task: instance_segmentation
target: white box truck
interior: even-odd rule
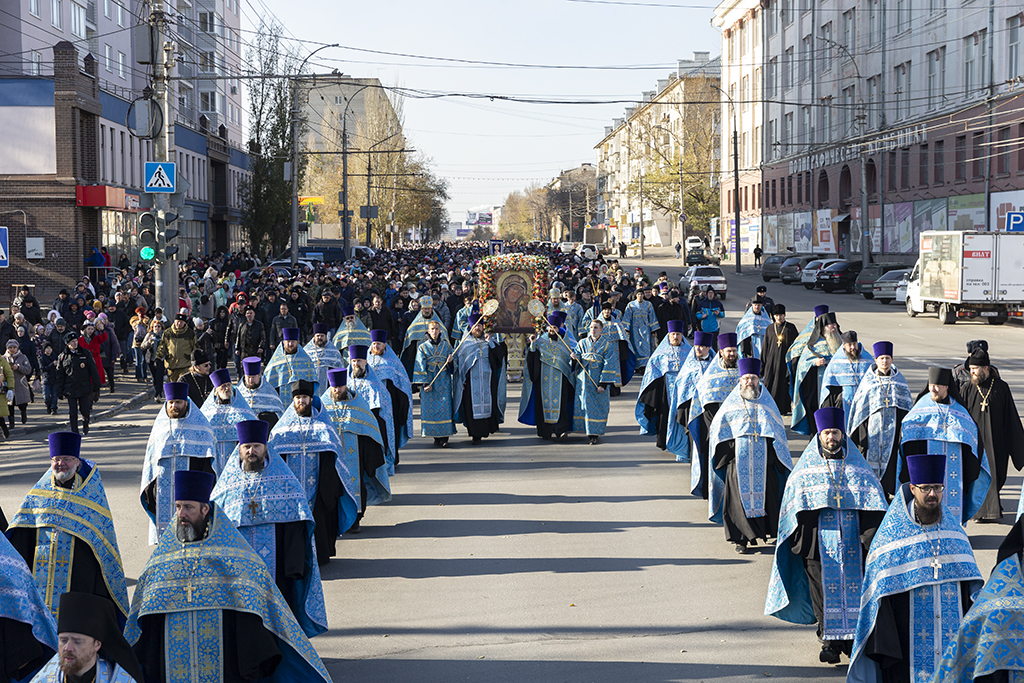
[[[1024,306],[1024,232],[926,231],[920,234],[919,257],[907,284],[906,308],[909,316],[934,310],[943,324],[954,324],[958,318],[984,318],[991,324],[1004,324],[1010,316],[1021,317]]]

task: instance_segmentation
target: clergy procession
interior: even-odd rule
[[[798,329],[761,286],[731,332],[720,328],[726,310],[713,294],[695,291],[688,306],[663,272],[653,284],[640,267],[632,278],[614,261],[583,262],[552,255],[540,259],[533,290],[487,269],[499,262],[515,275],[535,266],[520,254],[488,262],[479,251],[448,255],[442,250],[428,269],[403,262],[389,297],[376,290],[368,311],[348,289],[355,279],[368,288],[380,283],[372,276],[343,277],[336,315],[281,328],[277,347],[237,358],[233,371],[192,353],[193,370],[161,385],[160,406],[136,466],[135,508],[148,519],[149,560],[137,579],[127,579],[101,474],[104,455],[74,431],[48,434],[49,462],[0,537],[0,680],[141,683],[332,680],[315,643],[336,628],[324,590],[347,560],[346,543],[375,517],[371,507],[399,503],[411,444],[423,443],[456,461],[470,453],[495,454],[514,428],[521,442],[595,446],[615,430],[631,434],[622,461],[668,452],[681,490],[738,555],[766,552],[771,569],[745,578],[762,586],[763,604],[743,608],[802,627],[815,666],[848,665],[848,682],[1017,681],[1024,677],[1024,522],[999,501],[1010,467],[1024,467],[1024,431],[1008,386],[992,362],[987,341],[975,340],[957,367],[930,367],[925,385],[912,387],[898,366],[913,347],[898,334],[870,341],[843,326],[843,313],[819,304]],[[968,524],[998,523],[1006,512],[1018,517],[999,549],[998,564],[986,583],[966,532]],[[384,303],[393,299],[411,307],[398,325]],[[508,400],[519,400],[516,415],[508,415]]]

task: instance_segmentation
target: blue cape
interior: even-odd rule
[[[717,356],[698,380],[689,415],[688,428],[693,440],[694,455],[701,448],[703,426],[700,417],[707,405],[724,402],[739,381],[738,368],[725,369],[721,364],[722,356]],[[691,468],[691,492],[695,495],[699,495],[701,478],[701,457],[693,457]]]
[[[349,471],[362,477],[366,475],[360,470],[358,454],[358,436],[366,436],[379,443],[386,454],[387,448],[380,433],[378,421],[366,399],[349,386],[349,399],[337,403],[330,394],[330,389],[320,396],[324,411],[328,415],[339,434],[343,448],[342,458],[345,462]],[[367,498],[365,505],[374,505],[390,501],[392,497],[388,472],[388,466],[386,462],[376,469],[375,475],[366,481]],[[361,506],[363,501],[359,500],[361,493],[357,485],[355,493]]]
[[[3,617],[29,625],[36,640],[53,651],[57,651],[57,631],[55,619],[44,601],[37,584],[24,559],[14,548],[4,535],[0,533],[0,613]]]

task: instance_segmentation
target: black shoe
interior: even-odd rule
[[[482,438],[477,436],[472,438],[472,444],[474,445],[478,445],[482,442]]]
[[[89,434],[89,423],[84,421],[83,420],[83,425],[82,429],[83,431],[83,435],[86,436]]]
[[[741,554],[746,554],[748,549],[747,548],[747,544],[744,542],[734,543],[735,546],[734,549],[736,553]]]
[[[592,436],[588,436],[589,445],[594,445],[598,443],[598,437],[596,436],[590,435]]]
[[[838,664],[840,661],[840,651],[836,648],[833,645],[830,641],[826,641],[819,654],[819,661],[823,663],[834,664]]]
[[[349,528],[348,532],[354,534],[359,534],[361,531],[360,521],[358,520]]]

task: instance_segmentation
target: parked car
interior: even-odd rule
[[[695,248],[687,252],[686,261],[686,265],[690,266],[695,265],[709,265],[710,261],[706,255],[704,248]]]
[[[694,249],[704,249],[704,241],[702,238],[695,236],[691,236],[686,238],[685,245],[685,249],[688,253]]]
[[[908,287],[909,283],[915,276],[916,264],[908,273],[901,277],[896,286],[895,295],[895,300],[901,304],[906,304]]]
[[[679,287],[682,292],[688,291],[694,281],[703,292],[708,286],[712,286],[720,299],[725,300],[727,296],[727,281],[721,268],[717,266],[690,266],[679,279]]]
[[[820,286],[827,294],[837,290],[842,291],[853,292],[857,275],[862,271],[862,261],[844,261],[834,262],[826,267],[819,269],[816,278],[816,286]]]
[[[575,244],[572,242],[563,242],[558,245],[559,251],[563,254],[570,254],[574,253],[575,249]]]
[[[779,275],[781,281],[785,284],[790,284],[800,282],[803,268],[809,263],[817,259],[815,256],[793,256],[786,260],[780,268]]]
[[[879,277],[872,285],[873,290],[872,294],[873,298],[886,305],[893,302],[897,297],[897,290],[902,282],[904,289],[904,300],[905,298],[905,289],[906,281],[911,271],[910,269],[898,269],[896,270],[890,270]]]
[[[597,245],[593,244],[582,244],[576,249],[576,254],[587,260],[595,260],[598,258],[599,252]]]
[[[767,257],[762,261],[761,272],[762,278],[764,282],[769,282],[771,279],[780,277],[780,271],[782,266],[790,257],[786,255],[772,255]]]
[[[800,281],[806,289],[810,290],[815,288],[817,274],[819,269],[826,267],[838,261],[843,261],[843,259],[830,258],[828,259],[815,259],[810,261],[803,267],[800,277]]]
[[[872,263],[863,268],[857,277],[854,290],[857,293],[861,293],[868,300],[872,299],[874,295],[873,290],[874,283],[884,274],[891,271],[904,269],[907,267],[902,264],[891,262],[889,263]]]

